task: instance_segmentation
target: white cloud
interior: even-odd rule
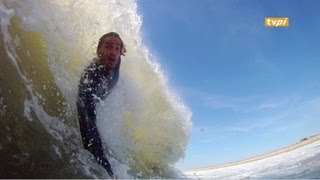
[[[233,111],[233,119],[227,120],[229,122],[217,123],[214,125],[199,127],[193,130],[193,135],[200,139],[200,143],[208,144],[217,142],[228,139],[228,137],[236,134],[243,135],[250,135],[254,134],[267,135],[283,133],[295,131],[308,131],[308,134],[320,129],[320,96],[316,97],[306,97],[302,95],[294,94],[290,94],[285,96],[273,97],[269,97],[265,95],[244,97],[228,97],[204,92],[193,89],[184,89],[183,93],[194,100],[201,101],[202,105],[217,111],[227,109]],[[220,120],[215,117],[205,117],[209,120],[210,118],[217,122]]]
[[[198,91],[194,89],[185,89],[185,94],[188,94],[188,96],[192,96],[201,101],[203,105],[214,110],[225,109],[230,109],[236,112],[244,113],[248,113],[269,110],[274,110],[282,108],[287,107],[291,105],[297,101],[297,97],[294,95],[290,95],[282,97],[268,97],[265,95],[255,95],[244,97],[229,97],[221,95],[206,93],[207,92]]]
[[[213,109],[225,109],[223,108],[237,109],[237,107],[233,99],[229,99],[221,96],[210,95],[206,95],[201,98],[206,106],[207,106]]]
[[[285,112],[280,113],[282,114],[278,114],[276,115],[263,118],[253,118],[248,120],[244,120],[245,122],[235,126],[234,127],[226,128],[226,132],[233,132],[237,130],[239,130],[236,132],[243,132],[245,133],[255,131],[259,132],[259,130],[277,126],[277,122],[278,123],[287,118],[289,114]],[[242,131],[239,131],[240,130]]]
[[[314,97],[314,98],[306,100],[306,101],[299,103],[299,105],[297,108],[297,110],[295,116],[298,117],[300,122],[303,122],[304,125],[310,128],[313,126],[313,128],[318,128],[320,131],[320,97]]]

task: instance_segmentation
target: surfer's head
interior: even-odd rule
[[[104,35],[99,39],[99,43],[97,49],[97,54],[100,59],[101,62],[107,69],[111,70],[115,68],[119,61],[121,55],[125,55],[126,50],[124,46],[124,44],[122,40],[118,34],[114,32],[111,32]]]

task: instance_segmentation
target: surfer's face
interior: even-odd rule
[[[121,54],[121,41],[119,38],[115,37],[106,37],[103,42],[101,46],[97,51],[97,53],[99,57],[101,62],[106,68],[110,70],[114,69],[118,62]]]

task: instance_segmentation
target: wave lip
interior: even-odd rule
[[[115,31],[119,33],[124,41],[128,52],[122,64],[119,85],[107,100],[106,105],[112,105],[111,109],[107,110],[102,107],[101,112],[115,113],[111,116],[101,116],[103,121],[115,120],[121,124],[112,126],[108,125],[100,125],[106,129],[119,127],[119,131],[115,131],[109,136],[107,131],[102,129],[106,142],[112,144],[111,149],[120,161],[111,159],[120,177],[128,178],[133,177],[125,174],[131,169],[122,166],[121,161],[128,165],[135,165],[136,169],[131,170],[137,172],[142,171],[148,177],[154,176],[154,172],[149,170],[152,166],[162,178],[161,170],[169,172],[174,171],[170,166],[183,156],[190,135],[191,121],[191,112],[178,97],[169,88],[159,64],[151,55],[141,40],[140,29],[142,18],[137,12],[137,3],[133,0],[117,0],[79,1],[75,0],[63,1],[44,1],[31,0],[27,1],[11,0],[2,0],[0,4],[1,41],[0,60],[0,103],[1,131],[0,152],[7,155],[0,158],[6,164],[0,166],[6,172],[0,172],[0,177],[9,178],[108,178],[103,169],[92,160],[90,154],[83,149],[81,142],[76,110],[77,88],[81,73],[95,55],[97,40],[104,34],[111,31]],[[106,141],[110,138],[114,140],[114,134],[124,138],[114,141]],[[120,145],[126,151],[121,151],[116,147]],[[128,158],[132,158],[131,164],[126,163]],[[126,152],[125,156],[119,152]]]

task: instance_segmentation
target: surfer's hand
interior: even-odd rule
[[[114,178],[114,176],[111,166],[109,162],[105,156],[101,156],[103,157],[97,158],[97,159],[99,163],[100,164],[101,164],[108,173],[111,178]]]

